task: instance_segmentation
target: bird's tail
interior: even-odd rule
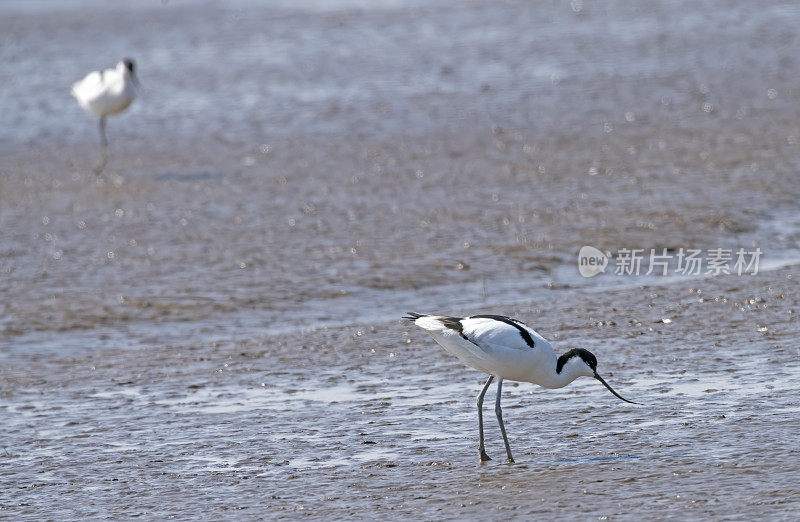
[[[422,314],[411,312],[407,312],[407,315],[402,317],[403,319],[407,319],[412,321],[412,322],[419,318],[424,316],[424,314]]]

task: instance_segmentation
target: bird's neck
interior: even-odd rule
[[[557,359],[554,359],[544,375],[537,379],[536,383],[543,387],[553,389],[565,387],[579,377],[583,376],[583,372],[578,364],[566,364],[562,367],[560,372],[557,371]]]

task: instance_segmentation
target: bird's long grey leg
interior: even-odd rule
[[[501,401],[502,385],[503,379],[499,377],[497,387],[497,392],[495,410],[503,438],[507,454],[508,462],[513,463],[515,462],[512,456],[502,416]]]
[[[98,162],[93,169],[94,173],[99,176],[103,171],[107,163],[108,158],[107,155],[107,141],[105,131],[105,117],[101,117],[99,120],[99,129],[101,140],[102,149],[100,159],[99,157]]]
[[[107,141],[105,130],[105,116],[104,116],[99,119],[99,129],[101,140],[101,144],[103,148],[106,148],[108,144]]]
[[[492,459],[485,453],[483,423],[482,408],[484,397],[488,389],[494,378],[494,376],[490,376],[484,386],[477,398],[478,415],[479,433],[479,449],[481,462],[485,462]]]

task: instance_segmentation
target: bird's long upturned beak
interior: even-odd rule
[[[626,399],[617,393],[596,371],[593,376],[598,380],[613,394],[620,399],[626,402],[633,404],[641,405],[643,404]]]

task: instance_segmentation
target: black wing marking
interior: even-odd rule
[[[461,322],[462,318],[445,316],[435,316],[443,326],[458,333],[463,338],[471,342],[463,333],[463,326]],[[407,316],[403,316],[404,319],[408,319],[414,321],[419,318],[427,315],[411,312],[407,312]]]
[[[463,332],[463,326],[461,322],[462,318],[454,317],[448,317],[440,317],[439,320],[446,328],[456,331],[463,338],[471,342],[465,335]]]
[[[534,348],[535,344],[533,339],[528,331],[524,327],[520,321],[510,318],[506,316],[486,314],[470,316],[470,318],[485,318],[495,320],[512,326],[518,330],[522,338],[529,347]]]

